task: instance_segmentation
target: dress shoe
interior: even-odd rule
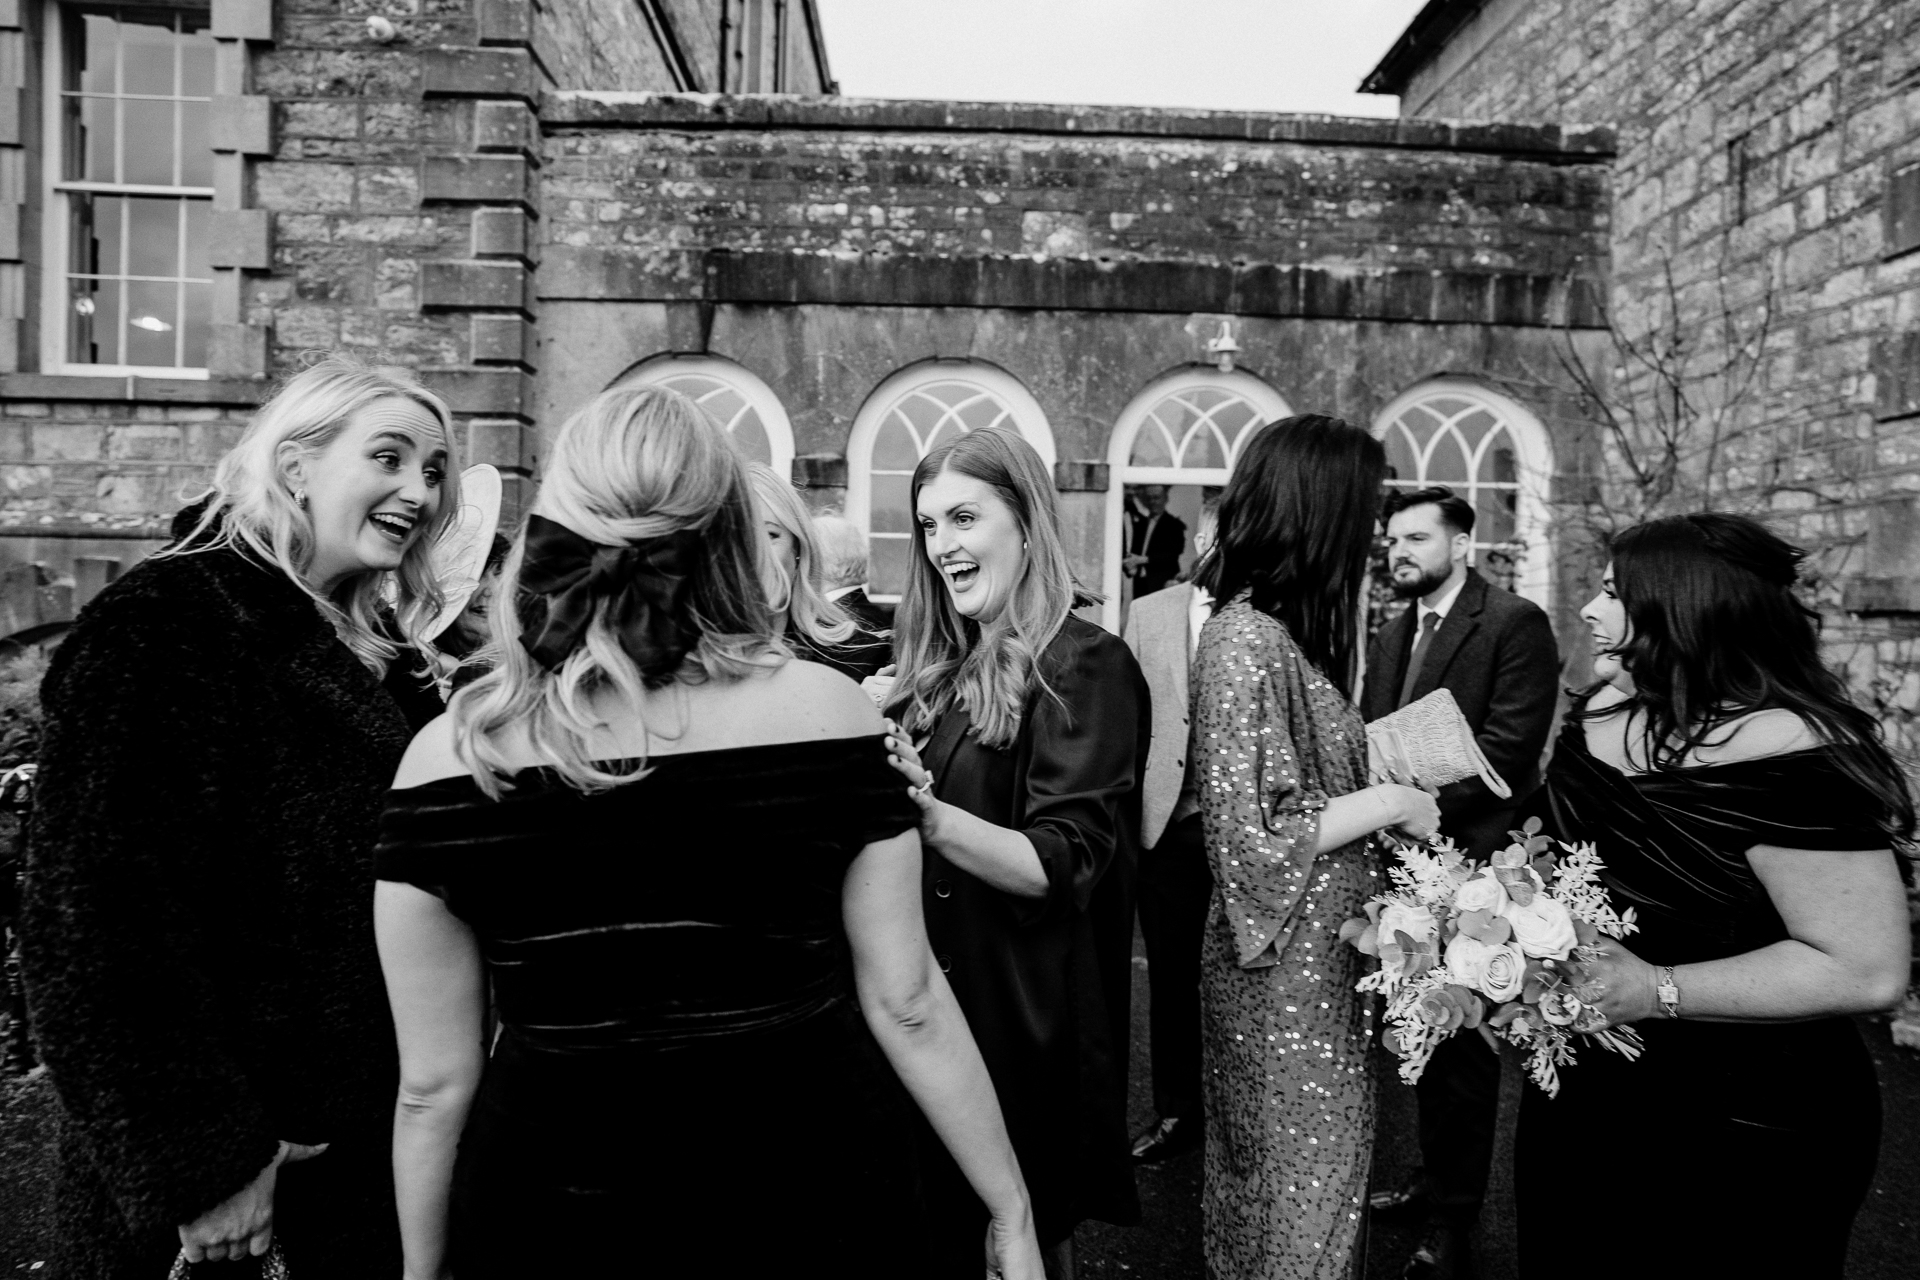
[[[1369,1208],[1374,1214],[1392,1217],[1406,1215],[1426,1208],[1428,1199],[1428,1185],[1424,1174],[1416,1171],[1397,1187],[1374,1191],[1369,1197]]]
[[[1203,1122],[1196,1118],[1171,1117],[1162,1119],[1135,1137],[1131,1150],[1133,1160],[1137,1163],[1157,1163],[1194,1149],[1201,1145],[1204,1135]]]
[[[1446,1220],[1436,1218],[1430,1222],[1402,1272],[1403,1280],[1469,1280],[1471,1272],[1466,1259],[1466,1241],[1464,1232],[1456,1225]]]

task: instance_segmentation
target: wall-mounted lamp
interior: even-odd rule
[[[1228,373],[1234,371],[1235,357],[1243,348],[1235,341],[1231,320],[1221,320],[1219,334],[1207,343],[1206,350],[1221,372]]]

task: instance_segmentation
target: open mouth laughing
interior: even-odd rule
[[[369,517],[369,521],[382,535],[396,544],[403,544],[417,523],[419,517],[395,512],[375,512]]]
[[[951,590],[958,592],[964,591],[977,580],[979,569],[978,563],[970,559],[956,559],[942,564],[941,568]]]

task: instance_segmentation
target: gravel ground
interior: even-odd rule
[[[1885,1116],[1878,1176],[1854,1230],[1846,1280],[1911,1280],[1920,1273],[1920,1053],[1894,1047],[1883,1019],[1862,1019],[1863,1031],[1879,1068]],[[1134,1276],[1158,1280],[1207,1280],[1200,1241],[1201,1155],[1196,1151],[1157,1166],[1143,1166],[1137,1175],[1144,1220],[1130,1230],[1092,1222],[1083,1226],[1075,1239],[1081,1275],[1092,1280]],[[1418,1165],[1412,1090],[1393,1078],[1390,1064],[1382,1060],[1379,1135],[1375,1158],[1376,1185],[1396,1185]],[[1146,962],[1136,934],[1132,1019],[1130,1121],[1136,1130],[1153,1119],[1148,1075]],[[1367,1280],[1398,1280],[1420,1224],[1373,1223],[1369,1233]],[[1510,1200],[1496,1193],[1481,1228],[1492,1236],[1511,1231]],[[1497,1253],[1480,1280],[1507,1280]]]

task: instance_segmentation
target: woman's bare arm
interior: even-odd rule
[[[381,881],[375,891],[376,935],[398,1039],[401,1078],[395,1112],[393,1166],[407,1280],[443,1280],[448,1275],[444,1243],[455,1149],[483,1069],[482,1020],[484,1001],[483,970],[473,933],[437,897],[409,884]]]

